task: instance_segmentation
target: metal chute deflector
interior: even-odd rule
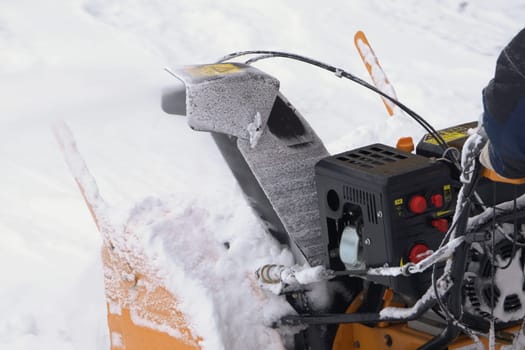
[[[190,127],[196,130],[220,133],[235,136],[241,139],[249,139],[248,127],[256,118],[260,118],[259,125],[266,125],[279,88],[279,81],[257,69],[247,65],[236,63],[222,63],[224,64],[202,65],[185,67],[174,70],[173,74],[185,84],[185,108],[169,108],[177,102],[181,102],[182,94],[172,89],[163,95],[163,107],[166,112],[174,114],[174,110],[185,111]]]
[[[317,205],[317,195],[314,179],[314,164],[329,155],[323,144],[306,121],[279,91],[279,80],[251,66],[237,63],[224,63],[185,67],[174,70],[173,74],[185,84],[185,109],[190,127],[196,130],[210,132],[252,207],[270,233],[283,244],[290,245],[298,262],[308,262],[312,265],[324,265],[328,263],[326,244],[321,234]],[[163,108],[169,112],[165,106],[172,106],[181,95],[168,92],[163,97]]]

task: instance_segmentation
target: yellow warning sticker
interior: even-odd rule
[[[448,202],[452,200],[452,196],[451,185],[449,184],[447,184],[443,186],[444,194],[444,198],[446,202]]]
[[[467,129],[463,127],[456,127],[458,128],[453,128],[442,130],[439,131],[439,133],[444,140],[444,141],[448,143],[457,140],[467,137],[468,135]],[[432,136],[431,135],[427,135],[424,141],[424,142],[436,145],[438,145],[438,143],[436,139]]]
[[[436,212],[436,217],[440,217],[451,213],[453,211],[449,210],[444,210],[446,211],[440,211]]]
[[[401,217],[403,216],[403,198],[398,198],[394,200],[394,206],[396,210],[398,216]]]
[[[216,64],[200,66],[191,67],[186,70],[191,74],[198,76],[213,76],[229,74],[234,73],[240,71],[240,68],[233,64],[229,63],[222,64]]]

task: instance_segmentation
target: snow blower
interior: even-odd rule
[[[191,129],[210,133],[253,210],[269,235],[292,252],[295,264],[265,264],[254,272],[261,287],[285,300],[291,309],[270,325],[283,337],[282,346],[291,349],[334,350],[367,349],[524,349],[525,288],[524,267],[525,179],[508,181],[490,173],[479,164],[477,157],[486,139],[475,131],[476,121],[437,131],[420,116],[399,101],[364,34],[360,32],[355,35],[355,44],[373,80],[374,86],[344,70],[300,55],[270,51],[249,51],[233,53],[213,64],[190,66],[168,71],[177,78],[177,84],[163,93],[162,108],[169,114],[185,115]],[[364,86],[381,96],[390,115],[400,109],[428,131],[414,149],[411,139],[401,139],[395,147],[377,143],[331,155],[305,119],[280,91],[278,80],[253,66],[254,62],[275,57],[292,59],[316,66]],[[178,309],[177,297],[162,287],[163,281],[143,257],[126,255],[125,243],[108,238],[104,248],[104,262],[107,270],[134,270],[126,280],[110,272],[106,278],[110,330],[119,336],[112,340],[112,349],[196,349],[204,347],[205,336],[192,334],[184,314]],[[102,232],[110,230],[97,213],[101,206],[96,197],[86,198]],[[320,283],[326,287],[328,303],[320,310],[312,294]],[[133,322],[136,310],[149,315],[149,322]],[[87,181],[79,176],[76,181],[85,189]],[[236,61],[247,54],[252,57],[243,63]],[[243,349],[257,349],[247,342]]]

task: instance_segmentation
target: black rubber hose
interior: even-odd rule
[[[437,350],[446,349],[451,342],[459,336],[460,332],[459,328],[455,326],[451,323],[449,323],[442,333],[425,344],[417,350]]]

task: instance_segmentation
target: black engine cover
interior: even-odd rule
[[[365,267],[399,266],[409,261],[414,262],[415,253],[423,247],[436,250],[442,240],[452,214],[455,198],[449,166],[442,162],[406,152],[381,144],[374,144],[325,158],[316,165],[316,180],[323,234],[327,236],[329,244],[327,248],[330,258],[330,267],[335,270],[342,270],[346,268],[338,255],[342,232],[347,224],[348,208],[352,208],[354,217],[357,211],[361,217],[359,221],[360,246]],[[368,280],[390,287],[397,292],[410,297],[418,297],[426,290],[430,282],[430,277],[428,273],[410,277],[400,276],[396,277],[368,276]]]

